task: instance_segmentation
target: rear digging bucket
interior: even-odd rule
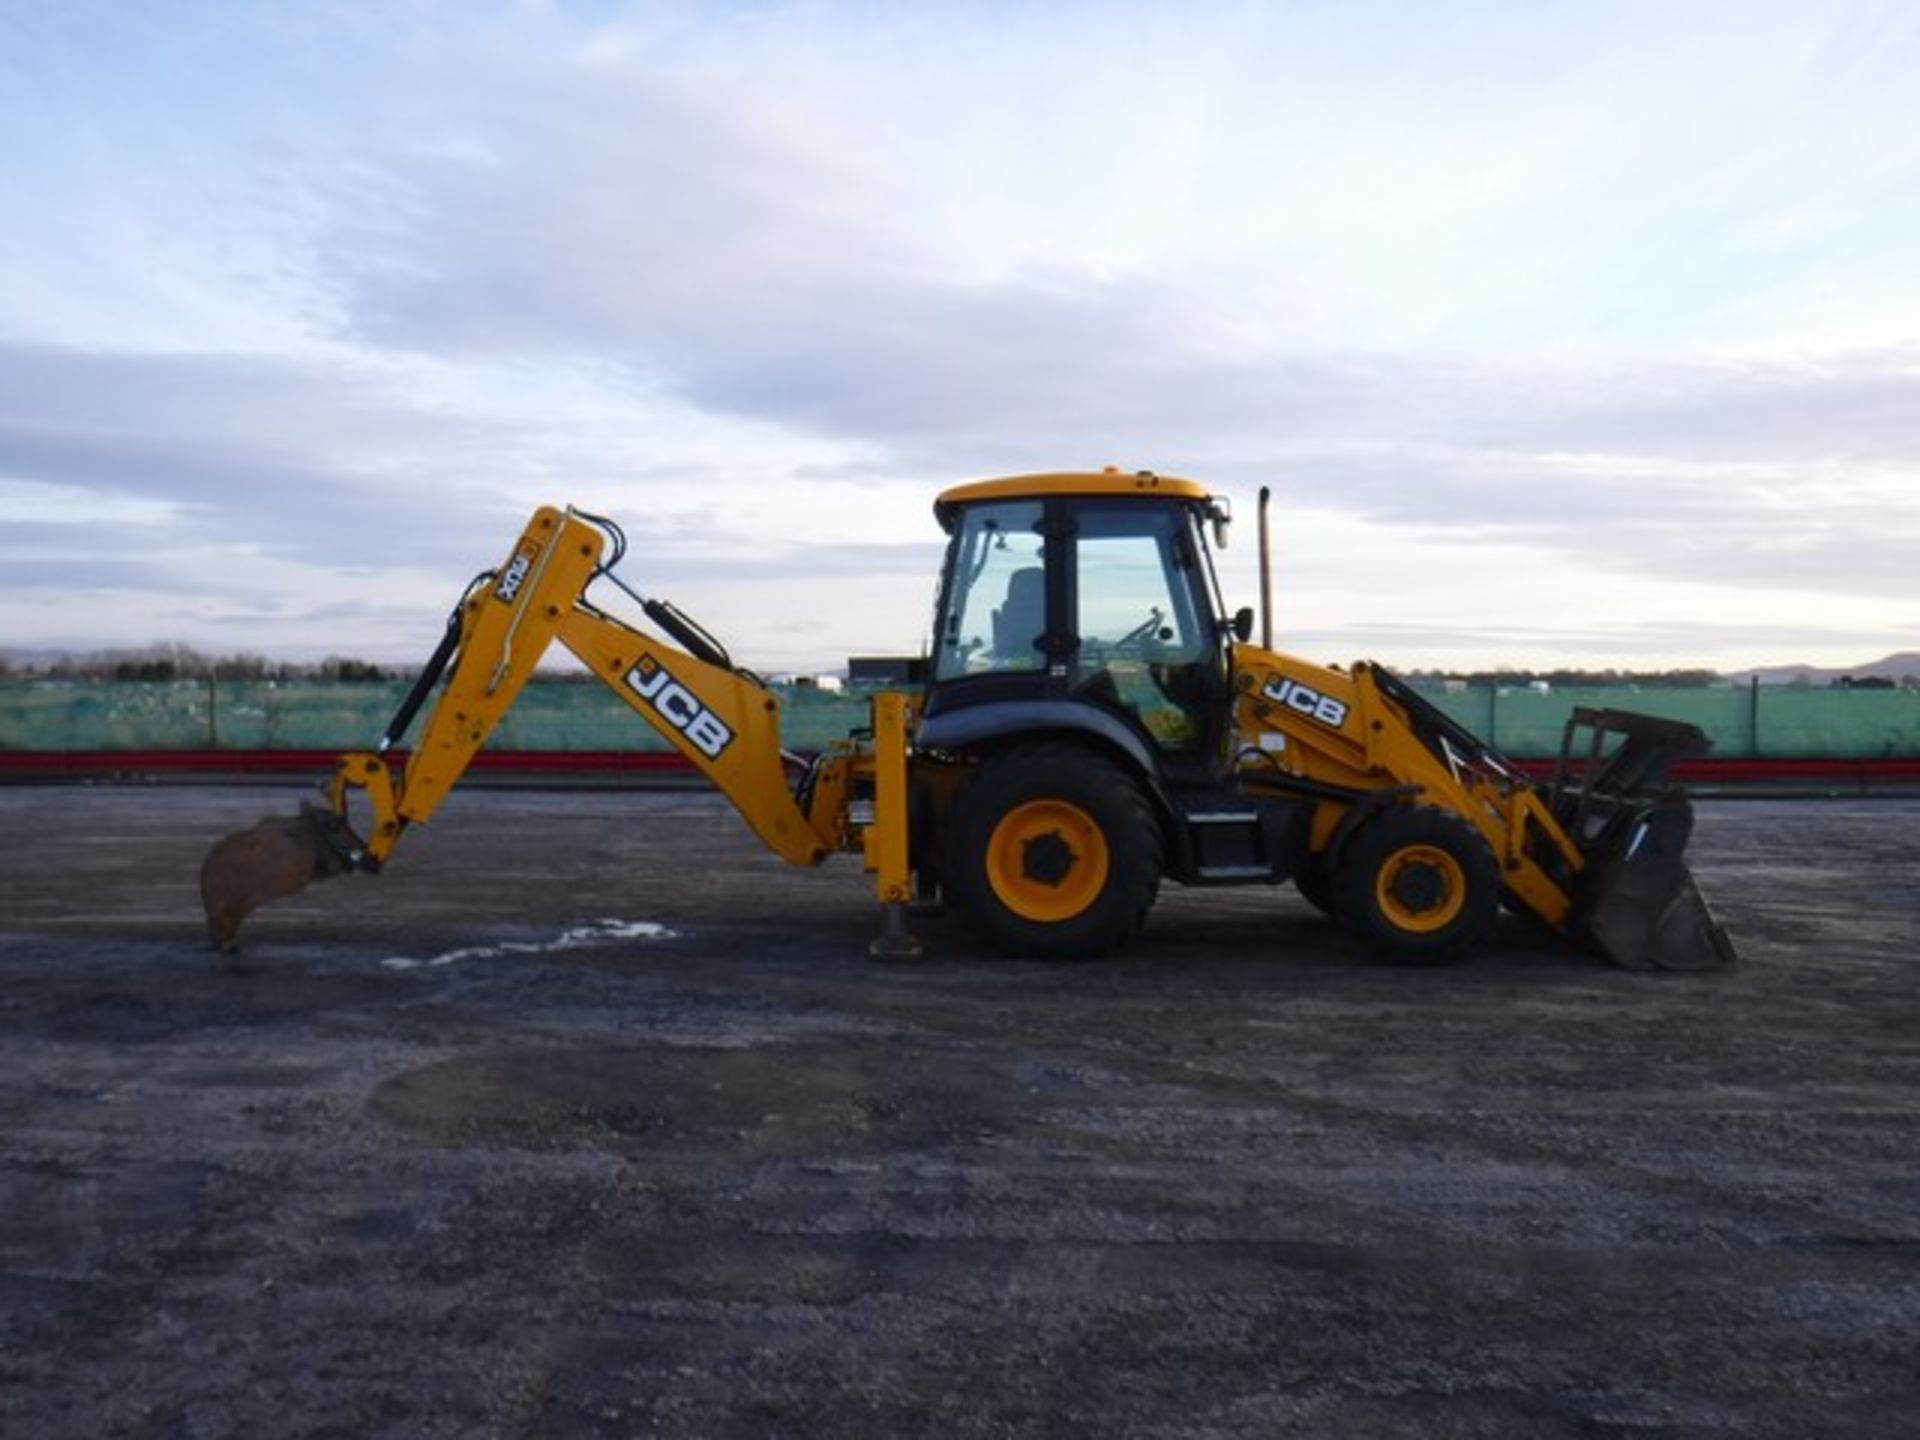
[[[1646,805],[1630,824],[1616,830],[1621,838],[1617,853],[1594,855],[1576,885],[1575,926],[1621,967],[1638,970],[1703,970],[1724,967],[1736,959],[1735,948],[1700,894],[1683,857],[1692,826],[1692,808],[1682,799],[1668,798]]]
[[[304,803],[299,814],[288,817],[270,817],[220,840],[209,850],[201,869],[201,892],[211,941],[216,949],[227,953],[237,948],[239,928],[247,915],[264,903],[303,891],[314,880],[328,878],[352,867],[352,838],[343,821],[329,812]]]

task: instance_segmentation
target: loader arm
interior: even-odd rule
[[[1572,907],[1567,878],[1585,865],[1581,851],[1532,787],[1469,736],[1424,736],[1397,696],[1396,683],[1368,664],[1341,671],[1243,644],[1235,652],[1237,732],[1252,742],[1243,758],[1242,777],[1255,788],[1317,790],[1321,799],[1312,820],[1311,844],[1316,853],[1339,846],[1343,826],[1384,793],[1383,782],[1461,817],[1483,836],[1500,865],[1505,890],[1549,926],[1562,927]]]
[[[1655,717],[1580,710],[1569,723],[1556,782],[1546,791],[1391,673],[1367,662],[1339,671],[1245,644],[1234,650],[1240,782],[1252,792],[1312,799],[1309,849],[1337,869],[1345,842],[1385,807],[1403,799],[1442,810],[1471,826],[1487,845],[1505,897],[1557,931],[1594,944],[1625,968],[1702,969],[1729,963],[1735,952],[1681,859],[1693,815],[1683,795],[1662,784],[1669,764],[1706,746],[1696,727]],[[1577,730],[1593,733],[1585,762],[1576,768],[1570,755]],[[1609,731],[1627,734],[1629,747],[1608,751]]]

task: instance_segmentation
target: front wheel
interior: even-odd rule
[[[1044,743],[1022,746],[993,757],[956,797],[949,825],[945,878],[953,901],[972,928],[997,947],[1015,954],[1055,958],[1097,955],[1113,948],[1140,926],[1153,901],[1162,867],[1160,832],[1145,796],[1128,771],[1096,754],[1070,744]]]
[[[1431,806],[1400,805],[1384,810],[1364,823],[1347,843],[1332,877],[1334,907],[1341,924],[1369,951],[1386,959],[1435,965],[1460,959],[1489,933],[1498,915],[1501,887],[1498,865],[1487,841],[1462,818]]]

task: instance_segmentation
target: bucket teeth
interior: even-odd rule
[[[265,902],[298,893],[315,880],[333,876],[352,867],[351,849],[342,843],[345,824],[329,812],[307,804],[294,816],[270,817],[221,839],[209,850],[201,869],[201,892],[211,942],[218,951],[229,952],[237,948],[239,929],[246,916]]]

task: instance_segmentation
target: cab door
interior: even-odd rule
[[[1215,617],[1196,522],[1185,506],[1117,499],[1058,501],[1068,508],[1061,528],[1070,539],[1066,625],[1070,635],[1069,694],[1117,711],[1171,754],[1204,754],[1219,740],[1227,690],[1225,637]]]

